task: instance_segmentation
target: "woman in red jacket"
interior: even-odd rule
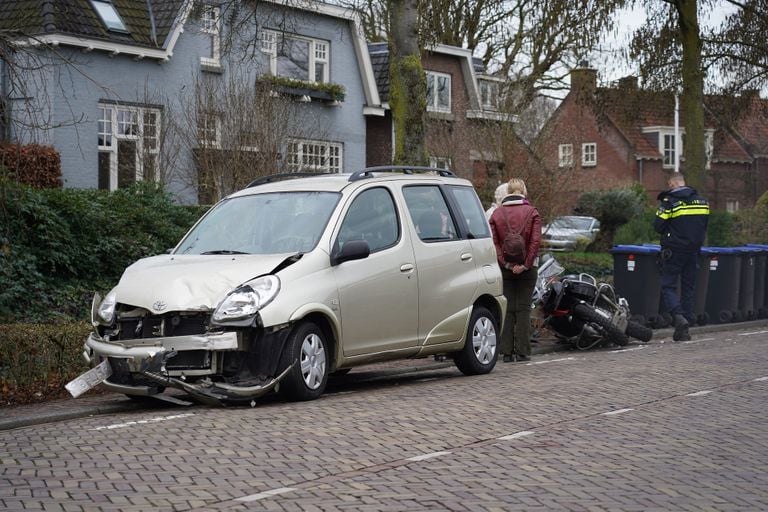
[[[507,311],[501,337],[500,350],[504,362],[529,361],[531,352],[530,341],[530,316],[532,295],[537,277],[537,257],[541,239],[541,218],[536,208],[531,205],[526,198],[527,190],[524,181],[514,177],[508,183],[508,195],[504,197],[499,207],[494,210],[489,221],[503,278],[504,294],[507,299]],[[502,249],[504,241],[509,231],[519,233],[525,241],[525,257],[524,262],[516,264],[506,262]]]

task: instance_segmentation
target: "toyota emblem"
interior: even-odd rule
[[[165,302],[161,301],[156,301],[152,306],[155,311],[162,311],[166,309],[167,305]]]

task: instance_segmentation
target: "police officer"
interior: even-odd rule
[[[654,229],[661,234],[661,291],[663,304],[674,320],[673,341],[690,341],[689,324],[694,321],[693,307],[699,251],[705,240],[709,211],[708,201],[700,196],[695,189],[686,186],[682,173],[673,173],[668,182],[670,189],[659,194],[658,198],[660,202],[654,221]],[[678,281],[680,286],[680,295],[678,298]]]

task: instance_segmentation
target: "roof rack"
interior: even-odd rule
[[[318,172],[291,172],[289,173],[283,173],[260,177],[248,184],[245,188],[249,188],[277,181],[297,178],[308,177],[331,174],[335,174],[336,173]]]
[[[384,166],[370,167],[359,170],[351,174],[349,178],[350,182],[372,177],[374,172],[388,172],[406,174],[422,173],[431,172],[436,173],[443,177],[457,177],[452,171],[433,167],[419,166],[391,165],[389,166]]]

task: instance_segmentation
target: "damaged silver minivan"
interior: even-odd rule
[[[329,375],[363,364],[394,359],[447,355],[465,375],[490,373],[497,361],[497,341],[506,305],[493,242],[480,202],[470,182],[446,170],[412,167],[368,168],[351,174],[277,175],[257,180],[245,189],[227,197],[210,209],[168,254],[141,259],[126,269],[116,287],[103,299],[95,296],[92,311],[93,333],[86,339],[84,356],[93,368],[66,386],[75,397],[99,383],[114,391],[133,396],[157,395],[167,388],[178,388],[204,404],[248,402],[275,389],[290,400],[310,400],[322,395]]]

